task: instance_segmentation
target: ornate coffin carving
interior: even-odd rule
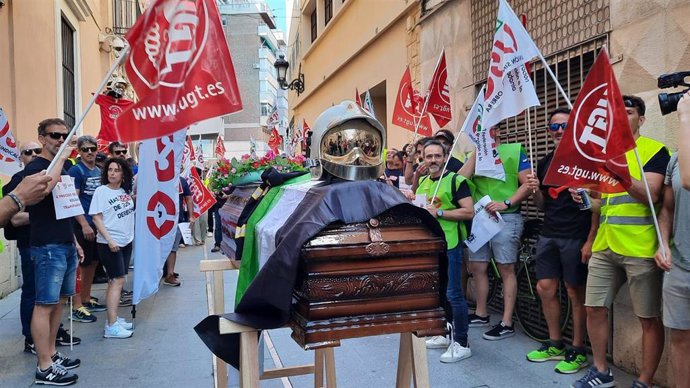
[[[339,345],[341,339],[402,332],[415,332],[421,335],[437,335],[445,332],[445,315],[441,304],[439,268],[445,245],[444,237],[433,234],[419,219],[405,214],[397,207],[368,222],[356,224],[332,224],[305,244],[301,251],[298,277],[293,293],[293,305],[290,324],[293,330],[293,338],[305,349]]]

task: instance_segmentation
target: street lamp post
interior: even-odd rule
[[[299,95],[304,92],[304,74],[301,73],[301,63],[298,72],[298,77],[290,82],[288,85],[287,80],[287,71],[289,67],[289,62],[285,60],[284,55],[279,55],[279,57],[274,64],[274,66],[277,72],[277,80],[282,90],[293,90]]]

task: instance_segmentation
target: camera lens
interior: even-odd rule
[[[662,115],[665,115],[676,111],[678,103],[683,95],[686,91],[681,92],[673,93],[659,93],[658,97],[660,108]]]

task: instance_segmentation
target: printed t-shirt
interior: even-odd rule
[[[130,195],[126,193],[123,188],[113,189],[106,185],[97,188],[93,196],[89,211],[89,215],[102,214],[104,224],[113,241],[120,247],[124,247],[132,241],[134,236],[134,231],[135,213],[134,202]],[[98,232],[96,239],[97,243],[108,244],[107,240]]]

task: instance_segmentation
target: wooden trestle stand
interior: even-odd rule
[[[310,374],[314,374],[314,388],[336,388],[335,360],[333,347],[320,348],[314,349],[314,364],[291,367],[275,368],[259,373],[258,331],[254,328],[246,326],[221,318],[219,322],[219,330],[220,334],[240,333],[240,388],[259,388],[259,380],[264,380]],[[425,344],[423,338],[418,337],[412,333],[408,332],[400,335],[399,355],[396,382],[396,388],[429,388],[429,379]],[[225,311],[223,271],[239,269],[239,261],[224,259],[222,260],[201,260],[200,265],[200,271],[206,273],[208,308],[209,314],[222,315]],[[215,388],[224,388],[228,386],[227,364],[214,355],[212,359]]]

